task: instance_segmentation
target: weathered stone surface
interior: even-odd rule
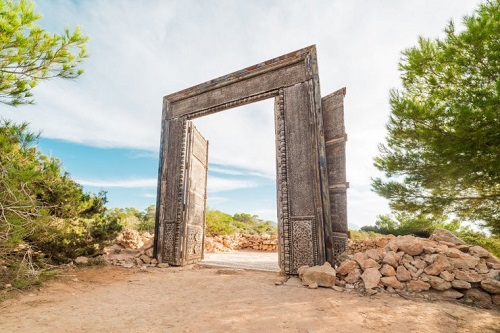
[[[407,283],[407,289],[410,291],[415,292],[419,292],[429,290],[431,286],[430,284],[423,281],[416,281],[412,280]]]
[[[159,263],[157,266],[157,267],[162,268],[168,268],[169,266],[169,264],[167,263]]]
[[[366,260],[365,260],[364,264],[364,268],[366,269],[371,268],[375,268],[379,269],[380,267],[380,265],[374,260],[370,258]]]
[[[144,254],[139,257],[145,264],[149,264],[151,263],[151,259],[148,255]]]
[[[388,264],[384,264],[380,270],[380,273],[384,276],[395,276],[396,274],[396,272],[392,266]]]
[[[439,254],[433,253],[431,254],[426,254],[423,256],[423,260],[429,264],[432,264],[435,260]]]
[[[383,249],[370,249],[365,252],[368,257],[378,262],[384,257],[384,253],[381,250]]]
[[[439,278],[440,277],[446,281],[450,282],[454,280],[455,276],[454,274],[448,271],[443,271],[439,274]]]
[[[481,281],[480,285],[483,290],[491,294],[500,294],[500,281],[495,280],[490,278],[486,278]]]
[[[449,290],[441,291],[438,293],[439,297],[445,299],[459,299],[463,297],[464,295],[464,294],[458,291],[451,289],[447,289]]]
[[[420,258],[418,258],[411,262],[412,265],[418,269],[425,269],[427,267],[427,263],[423,260]]]
[[[366,289],[376,288],[379,283],[382,276],[378,270],[377,268],[368,268],[362,273],[361,277],[364,283]]]
[[[486,278],[491,278],[496,280],[500,280],[500,270],[491,269],[488,273],[483,276]]]
[[[476,257],[463,253],[460,258],[450,258],[449,260],[453,267],[459,269],[471,269],[475,267],[479,264],[480,260],[478,257]]]
[[[393,251],[388,251],[390,252],[387,252],[382,261],[382,263],[391,265],[391,266],[395,268],[398,266],[398,262],[400,258],[398,254],[397,253]]]
[[[491,295],[492,303],[496,305],[500,305],[500,294],[495,294],[497,295]]]
[[[452,283],[452,287],[456,289],[469,289],[471,288],[471,284],[469,282],[461,280],[454,280],[450,283]]]
[[[409,271],[413,273],[415,273],[419,270],[417,268],[412,265],[408,262],[405,262],[403,266]]]
[[[412,277],[410,273],[406,268],[402,266],[398,266],[396,272],[396,276],[399,281],[404,282],[409,281],[413,278]]]
[[[341,275],[346,275],[355,268],[357,267],[357,265],[356,261],[352,260],[347,260],[343,262],[342,263],[337,269],[336,272]]]
[[[449,231],[444,229],[436,229],[429,238],[430,239],[436,241],[443,241],[458,245],[461,245],[466,243]]]
[[[449,261],[445,256],[440,254],[441,255],[437,255],[437,256],[432,264],[424,269],[424,272],[429,275],[439,275],[442,271],[453,268]]]
[[[465,295],[465,300],[473,303],[480,306],[486,307],[490,307],[492,303],[492,299],[490,295],[487,293],[478,289],[473,288],[468,290]]]
[[[463,253],[463,252],[456,248],[449,248],[447,252],[446,253],[447,256],[451,258],[460,258],[460,257]]]
[[[364,264],[365,260],[369,259],[368,258],[368,256],[363,252],[358,252],[353,255],[354,260],[358,263],[363,270],[365,269]]]
[[[315,283],[319,286],[323,287],[327,287],[329,288],[335,285],[336,276],[336,272],[331,266],[329,262],[325,262],[325,264],[321,266],[316,266],[307,268],[302,271],[302,283],[305,285],[309,285]]]
[[[489,270],[485,262],[480,262],[475,268],[476,271],[481,274],[485,274],[489,272]]]
[[[88,264],[89,259],[87,257],[83,256],[80,256],[75,259],[75,264],[84,265]]]
[[[389,287],[396,289],[402,289],[404,288],[404,284],[403,284],[394,276],[388,276],[380,278],[380,281],[384,286]]]
[[[310,266],[306,265],[302,265],[304,266],[299,267],[297,271],[299,278],[302,279],[303,275],[306,270],[310,268]]]
[[[398,236],[390,241],[389,244],[393,244],[397,245],[398,249],[410,255],[418,255],[422,253],[423,251],[423,244],[421,240],[413,236]]]
[[[451,283],[442,279],[442,278],[435,276],[429,276],[429,283],[433,289],[440,290],[440,291],[450,289],[451,287]]]
[[[317,289],[319,287],[317,283],[312,283],[308,285],[308,288],[311,289]]]
[[[455,279],[474,283],[479,282],[483,279],[483,276],[482,276],[476,272],[471,270],[467,271],[463,270],[454,270],[455,278]]]
[[[484,258],[488,258],[490,255],[488,251],[480,246],[474,246],[469,249],[469,253],[474,256],[477,257]]]
[[[354,269],[348,273],[348,274],[344,279],[346,283],[350,284],[354,284],[360,279],[361,275],[362,274],[360,269],[356,268]]]

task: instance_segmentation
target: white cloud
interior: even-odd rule
[[[157,187],[157,180],[155,177],[150,179],[143,179],[121,180],[93,180],[79,179],[75,179],[76,182],[82,185],[87,186],[105,188],[109,187],[118,188],[140,188]]]
[[[216,177],[208,177],[208,193],[215,193],[234,190],[241,189],[245,189],[258,187],[259,184],[257,182],[250,180],[246,180],[228,179]]]

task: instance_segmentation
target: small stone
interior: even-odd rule
[[[435,248],[433,247],[424,247],[424,253],[428,254],[432,254],[436,252]]]
[[[457,245],[455,244],[450,242],[444,241],[439,241],[438,243],[441,245],[443,245],[447,247],[447,248],[450,247],[454,247]]]
[[[149,257],[153,257],[153,248],[148,248],[150,249],[145,250],[145,255],[147,255]]]
[[[459,293],[461,292],[454,290],[450,289],[448,290],[447,290],[439,292],[439,296],[442,298],[447,299],[459,299],[463,297],[464,295],[463,293]]]
[[[12,288],[12,284],[7,283],[4,285],[4,289],[8,289]]]
[[[156,266],[159,268],[168,268],[169,266],[169,264],[167,263],[160,263]]]
[[[411,263],[415,268],[420,269],[425,269],[427,267],[427,263],[423,260],[419,258],[418,258],[411,262]]]
[[[316,283],[310,283],[308,286],[309,289],[316,289],[318,288],[318,284]]]
[[[152,265],[154,265],[158,264],[158,261],[156,259],[152,259],[151,262]]]
[[[145,265],[144,265],[140,267],[141,272],[142,271],[146,271],[147,270],[147,266]]]
[[[380,249],[370,249],[365,252],[368,257],[378,262],[379,261],[384,257],[383,253],[381,253]]]
[[[430,289],[430,284],[422,281],[416,281],[412,280],[407,283],[407,287],[408,291],[417,292],[425,291]]]
[[[465,242],[459,238],[449,231],[444,229],[435,229],[434,231],[429,238],[430,240],[439,241],[443,241],[451,243],[457,245],[465,244]]]
[[[332,286],[332,289],[338,292],[343,292],[344,290],[344,288],[337,286]]]
[[[345,282],[349,284],[353,284],[356,283],[360,279],[361,275],[362,274],[360,269],[356,268],[355,269],[348,273],[348,275],[344,278]]]
[[[498,295],[491,295],[492,301],[492,303],[496,305],[500,305],[500,294],[496,294]]]
[[[354,260],[358,263],[363,270],[365,269],[364,264],[365,260],[369,259],[368,258],[368,257],[365,253],[361,252],[358,252],[353,255]]]
[[[451,248],[447,251],[446,255],[451,258],[460,258],[461,254],[463,254],[463,252],[456,248]]]
[[[368,289],[366,289],[366,294],[370,296],[374,295],[378,293],[378,290],[370,288]]]
[[[424,269],[424,272],[429,275],[439,275],[442,271],[453,268],[452,267],[452,265],[451,265],[449,260],[443,255],[437,255],[434,261],[431,265]]]
[[[486,278],[481,281],[480,285],[483,290],[491,294],[500,294],[500,281],[495,280],[490,278]]]
[[[469,249],[469,253],[474,256],[477,257],[484,258],[488,258],[490,255],[488,251],[480,246],[474,246],[470,248]]]
[[[398,266],[398,262],[400,258],[398,254],[397,253],[393,251],[389,251],[384,257],[382,260],[382,263],[391,265],[391,266],[395,268]]]
[[[435,260],[437,258],[438,254],[434,253],[432,254],[428,254],[424,255],[423,260],[429,264],[432,264]]]
[[[75,264],[80,265],[87,265],[89,261],[90,260],[86,257],[84,256],[80,256],[78,257],[74,260],[75,262]]]
[[[394,276],[389,276],[385,277],[381,277],[380,281],[384,286],[389,287],[396,289],[402,289],[404,288],[404,284],[403,284]]]
[[[375,268],[379,269],[380,267],[380,265],[374,260],[370,258],[366,260],[365,259],[364,266],[365,270],[369,268]]]
[[[413,279],[417,279],[419,277],[424,273],[424,269],[418,269],[417,272],[413,273],[415,272],[411,272],[412,277]]]
[[[490,271],[489,270],[485,262],[480,262],[475,268],[476,271],[480,274],[486,274]]]
[[[306,270],[310,268],[310,266],[306,265],[302,265],[304,266],[299,267],[297,271],[299,278],[302,279],[303,275]]]
[[[378,270],[377,268],[366,268],[361,277],[367,290],[373,288],[377,287],[379,283],[382,276]]]
[[[475,289],[469,289],[466,293],[464,299],[477,305],[480,306],[489,308],[492,304],[492,300],[491,296],[487,293],[478,289],[473,288]]]
[[[449,272],[450,271],[442,271],[439,276],[446,281],[450,282],[454,280],[455,276],[454,274]]]
[[[458,289],[469,289],[471,288],[471,284],[469,282],[461,280],[453,280],[452,282],[451,280],[452,286],[453,288]]]
[[[341,263],[341,264],[336,271],[339,275],[346,275],[355,268],[356,268],[357,264],[356,261],[352,260],[347,260]]]
[[[134,266],[134,264],[129,262],[125,263],[124,262],[121,266],[125,268],[133,268]]]
[[[479,282],[484,278],[480,275],[476,272],[471,270],[470,271],[458,270],[454,270],[455,278],[456,279],[474,283]]]
[[[409,281],[413,278],[412,277],[410,273],[406,268],[402,266],[398,266],[397,269],[396,273],[396,277],[399,281],[404,282]]]
[[[140,266],[141,266],[145,263],[139,258],[135,258],[134,261],[135,265]]]
[[[151,258],[145,254],[144,254],[139,257],[145,264],[150,264],[151,262]]]
[[[404,267],[409,271],[415,273],[418,271],[417,268],[416,268],[413,266],[408,262],[406,262],[405,264],[404,262]]]
[[[392,266],[388,264],[384,264],[380,270],[380,273],[384,276],[395,276],[396,274],[396,272]]]
[[[451,287],[451,283],[442,279],[442,278],[435,276],[429,276],[429,283],[433,289],[440,290],[440,291],[450,289]]]

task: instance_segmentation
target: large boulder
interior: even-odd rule
[[[302,280],[302,284],[308,286],[312,284],[317,284],[317,286],[326,287],[331,287],[335,285],[336,277],[336,272],[329,262],[325,262],[324,265],[311,267],[303,266],[299,269],[299,276]]]
[[[434,231],[429,238],[430,240],[439,241],[437,242],[442,241],[455,244],[458,245],[462,245],[466,244],[464,241],[459,238],[449,231],[444,229],[435,229]]]
[[[412,256],[420,255],[423,251],[423,243],[420,239],[413,236],[408,235],[406,236],[399,236],[391,240],[388,245],[390,249],[398,247],[397,249],[406,253]]]

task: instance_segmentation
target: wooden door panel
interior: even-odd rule
[[[184,230],[183,255],[182,260],[183,264],[187,264],[196,262],[202,259],[205,221],[206,199],[208,164],[208,142],[199,132],[193,124],[189,121],[188,126],[189,138],[187,148],[186,180],[185,207],[183,215]]]
[[[325,238],[326,260],[333,264],[335,257],[347,249],[348,230],[347,215],[347,201],[346,192],[348,185],[346,181],[346,159],[345,152],[347,136],[345,132],[344,117],[344,103],[345,87],[329,95],[322,98],[322,110],[328,172],[328,176],[330,203],[330,211],[331,219],[329,223],[325,223]]]

